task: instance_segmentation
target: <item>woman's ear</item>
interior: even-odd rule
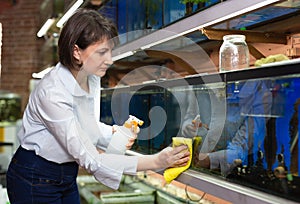
[[[82,61],[79,59],[81,59],[81,55],[80,48],[75,44],[74,48],[73,49],[73,56],[78,62]]]

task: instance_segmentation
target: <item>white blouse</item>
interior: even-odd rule
[[[95,146],[103,148],[107,147],[112,135],[112,127],[103,123],[99,122],[100,108],[100,77],[90,75],[88,79],[90,94],[81,89],[77,82],[69,70],[59,63],[38,83],[38,84],[31,94],[23,116],[22,127],[18,135],[19,140],[22,147],[28,150],[34,150],[36,154],[50,161],[60,163],[76,161],[81,166],[94,175],[98,181],[114,189],[118,188],[123,173],[128,174],[135,174],[137,166],[137,157],[131,156],[107,154],[99,154]]]

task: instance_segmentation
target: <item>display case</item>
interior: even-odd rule
[[[171,145],[172,137],[191,137],[200,136],[202,140],[201,144],[193,147],[193,161],[191,167],[176,179],[181,182],[234,203],[300,203],[300,172],[299,151],[300,145],[298,137],[300,111],[300,67],[299,60],[292,60],[284,62],[266,65],[260,68],[252,68],[224,73],[200,74],[176,79],[152,81],[144,84],[103,89],[101,93],[101,121],[110,124],[122,124],[127,118],[130,113],[145,121],[138,136],[137,140],[129,154],[153,154],[165,147]],[[193,123],[197,116],[201,116],[197,126]]]

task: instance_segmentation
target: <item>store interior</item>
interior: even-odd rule
[[[0,174],[1,185],[5,188],[5,173],[9,160],[19,144],[16,135],[21,124],[20,120],[30,94],[38,82],[58,62],[57,51],[57,43],[64,18],[78,8],[94,9],[111,20],[117,25],[119,43],[112,51],[113,63],[101,81],[101,113],[98,120],[110,125],[116,124],[121,125],[126,121],[129,115],[135,115],[144,121],[139,135],[131,150],[125,152],[129,155],[155,154],[167,146],[172,146],[172,137],[187,137],[193,139],[193,155],[198,155],[203,153],[212,154],[221,151],[223,161],[230,161],[235,164],[229,167],[221,165],[214,169],[206,167],[204,161],[193,156],[191,165],[170,183],[166,183],[163,172],[142,171],[135,175],[124,175],[119,190],[112,190],[97,181],[81,167],[77,178],[82,203],[221,203],[300,203],[300,160],[298,132],[299,128],[300,70],[300,0],[220,0],[84,0],[2,0],[0,4]],[[224,35],[243,35],[249,54],[247,67],[221,71],[221,47],[224,43]],[[193,123],[196,113],[200,113],[202,126],[197,127],[196,135],[192,135],[185,131],[185,122]],[[241,128],[234,134],[233,126],[241,120]],[[243,159],[236,156],[239,148],[246,152]],[[233,135],[246,134],[243,143]],[[232,152],[228,153],[221,146],[226,145],[231,147]],[[233,147],[234,142],[238,143],[237,147]],[[191,109],[191,101],[195,101]],[[244,104],[240,110],[236,108]]]

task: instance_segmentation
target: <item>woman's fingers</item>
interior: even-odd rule
[[[181,146],[177,146],[173,148],[173,151],[177,153],[182,151],[188,148],[187,145],[179,145]]]
[[[186,145],[179,145],[181,146],[174,147],[172,151],[173,151],[173,154],[177,154],[181,152],[186,152],[187,151],[188,153],[188,146]]]
[[[188,150],[185,149],[175,155],[175,159],[176,157],[175,161],[172,166],[175,167],[179,167],[187,165],[188,162],[190,158],[190,152]]]
[[[130,137],[128,140],[128,142],[126,146],[127,149],[131,149],[131,148],[135,141],[137,135],[134,135],[134,137]]]
[[[168,161],[170,167],[176,167],[185,166],[188,162],[190,158],[190,153],[187,146],[185,145],[181,145],[179,146],[174,148],[169,152]]]

